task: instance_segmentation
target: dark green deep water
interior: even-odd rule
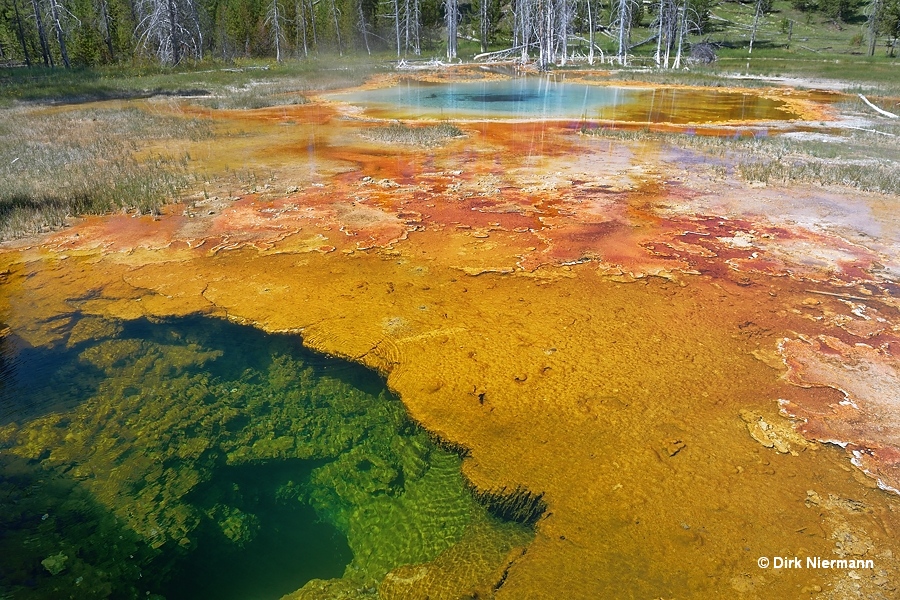
[[[195,318],[159,323],[140,321],[124,323],[88,317],[74,319],[65,340],[52,348],[30,348],[13,334],[0,340],[0,598],[104,598],[231,599],[279,598],[313,579],[348,578],[357,588],[373,590],[390,569],[428,561],[459,541],[472,520],[491,523],[499,535],[521,540],[524,527],[492,518],[465,487],[457,454],[438,447],[408,416],[377,375],[357,365],[308,352],[296,336],[274,335],[218,320]]]

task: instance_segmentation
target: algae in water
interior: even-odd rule
[[[168,323],[99,323],[95,319],[73,327],[66,373],[103,373],[93,385],[68,388],[91,392],[66,404],[71,407],[0,427],[0,446],[6,455],[30,471],[62,483],[68,492],[55,495],[39,476],[30,488],[32,511],[75,495],[92,504],[92,521],[109,524],[123,542],[109,546],[105,527],[75,535],[64,524],[57,528],[55,547],[41,547],[42,559],[59,554],[74,557],[52,576],[49,567],[34,575],[32,554],[10,550],[4,554],[4,589],[15,590],[15,598],[51,597],[49,579],[63,577],[69,585],[97,587],[91,595],[104,598],[104,590],[126,597],[169,591],[184,564],[208,564],[195,558],[206,551],[240,557],[283,510],[310,510],[338,530],[353,553],[350,561],[333,545],[337,563],[347,565],[342,580],[334,579],[341,569],[305,574],[302,581],[287,573],[278,597],[315,577],[333,578],[330,585],[371,591],[386,581],[385,596],[398,587],[395,570],[411,564],[439,572],[441,560],[455,547],[465,572],[454,585],[464,590],[485,578],[490,579],[509,549],[527,544],[530,534],[524,528],[492,519],[465,488],[458,456],[437,446],[408,417],[401,403],[364,371],[312,356],[289,336],[268,336],[251,329],[212,320],[192,319]],[[105,545],[107,554],[144,571],[139,577],[127,570],[100,578],[106,560],[83,560],[91,548]],[[40,527],[23,514],[22,521],[7,524],[24,535],[39,535]],[[446,588],[452,577],[446,573],[430,592],[436,597],[456,592]],[[39,581],[30,594],[24,582],[30,577]],[[192,575],[214,579],[225,575],[209,572]],[[266,482],[236,474],[242,469]],[[315,596],[320,579],[306,591]],[[459,556],[473,557],[468,566]]]

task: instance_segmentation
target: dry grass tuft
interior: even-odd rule
[[[582,129],[581,133],[585,135],[637,142],[653,142],[696,151],[705,158],[713,169],[721,170],[724,164],[730,166],[739,177],[750,182],[777,183],[803,183],[827,186],[842,186],[864,191],[900,195],[900,125],[881,122],[876,130],[849,130],[816,136],[790,135],[727,137],[654,132],[649,130],[627,130],[606,128]]]
[[[412,126],[397,122],[387,126],[376,127],[365,130],[361,135],[369,140],[382,143],[421,146],[429,147],[440,145],[450,139],[464,136],[464,132],[454,125],[447,123],[441,123],[436,125]]]
[[[68,216],[103,213],[124,209],[155,214],[164,203],[176,197],[188,182],[187,165],[188,158],[157,155],[139,160],[134,154],[144,143],[178,138],[198,139],[211,135],[211,129],[205,121],[169,115],[155,115],[135,108],[119,109],[84,109],[49,113],[20,108],[0,110],[0,240],[26,236],[63,226]]]

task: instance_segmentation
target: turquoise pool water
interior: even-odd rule
[[[484,119],[498,118],[588,120],[658,123],[718,123],[754,120],[782,120],[794,117],[780,100],[762,97],[754,94],[703,89],[624,87],[570,83],[545,77],[526,77],[504,80],[440,83],[405,81],[392,87],[328,95],[328,99],[361,106],[374,116],[390,118]]]

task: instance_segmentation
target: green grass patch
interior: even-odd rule
[[[133,66],[113,66],[73,70],[37,68],[0,69],[0,105],[9,105],[17,101],[34,102],[73,103],[112,99],[124,99],[163,95],[189,96],[208,95],[218,97],[230,96],[236,90],[247,90],[256,85],[276,89],[280,86],[299,92],[325,90],[361,84],[371,74],[385,67],[379,63],[359,58],[324,58],[281,63],[250,61],[233,64],[225,64],[211,61],[175,68],[168,68],[150,64]]]

